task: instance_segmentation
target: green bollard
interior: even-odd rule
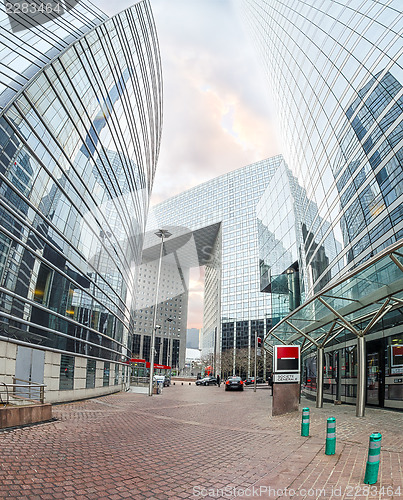
[[[373,484],[377,483],[380,460],[381,443],[382,435],[379,433],[374,433],[370,435],[369,445],[368,456],[364,481],[365,484]]]
[[[325,454],[328,455],[333,455],[335,454],[336,444],[336,419],[333,417],[331,417],[327,419],[327,430],[326,441]]]
[[[310,413],[309,415],[310,409],[308,408],[303,408],[302,413],[301,433],[301,437],[302,436],[306,437],[309,436],[309,425]]]

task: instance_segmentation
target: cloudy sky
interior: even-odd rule
[[[151,0],[160,46],[163,75],[164,103],[164,116],[162,142],[152,198],[154,204],[219,175],[276,154],[280,152],[275,128],[274,113],[262,71],[234,5],[235,0]],[[189,305],[189,327],[201,327],[203,284],[199,269],[191,272],[191,289]],[[112,2],[104,0],[92,0],[111,16],[132,4],[131,0]]]

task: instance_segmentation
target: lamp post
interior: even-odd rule
[[[153,325],[150,354],[150,369],[149,392],[149,396],[152,396],[153,392],[154,361],[155,351],[156,330],[161,328],[161,326],[156,324],[157,317],[157,313],[159,290],[159,286],[161,270],[162,256],[163,252],[164,238],[168,238],[172,235],[168,230],[160,229],[154,234],[161,239],[160,252],[159,256],[157,278],[155,300],[155,304],[153,318]]]
[[[171,328],[169,325],[167,349],[167,365],[170,366],[172,355],[171,349],[172,347]],[[170,317],[169,317],[165,320],[169,323],[170,323],[174,320]]]

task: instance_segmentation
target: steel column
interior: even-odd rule
[[[357,340],[357,361],[358,365],[357,390],[356,415],[358,417],[364,417],[365,413],[366,382],[366,347],[365,340],[364,336],[359,336]]]
[[[324,360],[324,347],[318,347],[317,350],[317,384],[316,407],[321,409],[323,406],[323,382]]]

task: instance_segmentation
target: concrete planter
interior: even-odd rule
[[[5,428],[24,425],[34,423],[46,421],[52,419],[52,405],[48,403],[46,404],[38,404],[14,407],[10,407],[0,408],[0,428]]]

